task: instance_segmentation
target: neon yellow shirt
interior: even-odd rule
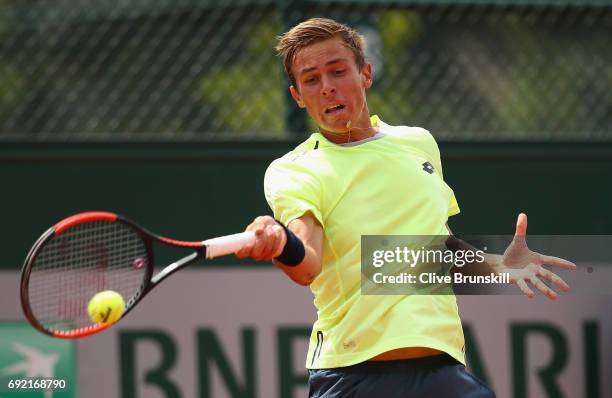
[[[372,123],[379,130],[376,136],[354,143],[339,145],[332,143],[319,133],[314,133],[304,142],[269,166],[264,179],[264,187],[266,198],[277,219],[286,224],[308,212],[312,213],[322,225],[324,232],[322,271],[310,285],[318,317],[311,334],[306,366],[312,369],[343,367],[362,362],[386,351],[407,347],[429,347],[445,352],[464,364],[464,340],[455,295],[361,295],[360,235],[448,235],[446,223],[449,216],[460,212],[452,189],[444,182],[438,146],[431,134],[422,128],[388,125],[373,116]],[[427,161],[433,168],[433,174],[423,170]]]

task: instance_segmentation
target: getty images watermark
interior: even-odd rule
[[[404,294],[438,295],[446,294],[494,294],[511,285],[509,274],[504,272],[498,273],[491,270],[486,263],[489,242],[483,244],[477,243],[461,249],[448,247],[448,236],[374,236],[362,236],[361,247],[362,294],[379,294],[383,295]]]
[[[490,255],[503,253],[513,240],[513,235],[482,235],[460,236],[467,245],[456,246],[444,235],[438,236],[368,235],[361,238],[361,293],[368,295],[421,294],[502,295],[520,295],[521,291],[511,282],[509,274],[493,272],[491,267],[486,263]],[[543,254],[563,258],[574,262],[578,268],[574,272],[555,267],[554,272],[570,285],[570,290],[563,295],[612,295],[612,253],[609,249],[612,245],[612,235],[528,235],[525,240],[530,250]]]
[[[510,284],[510,277],[508,273],[499,273],[491,272],[485,275],[479,275],[465,274],[460,272],[448,273],[453,267],[461,268],[465,266],[485,265],[485,252],[479,249],[471,250],[430,249],[423,246],[417,249],[404,246],[396,246],[392,249],[385,250],[381,249],[372,251],[371,265],[380,271],[372,273],[372,281],[377,284],[411,284],[415,285],[436,284]],[[381,268],[388,264],[401,265],[393,270],[408,267],[409,271],[389,274]],[[436,273],[431,271],[431,264],[438,265],[432,268],[440,268]]]

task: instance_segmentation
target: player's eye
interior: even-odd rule
[[[338,69],[335,69],[334,71],[334,75],[338,75],[336,76],[343,75],[345,73],[346,69],[342,68]]]
[[[312,84],[316,82],[317,80],[317,78],[313,76],[309,77],[308,77],[302,81],[306,84]]]

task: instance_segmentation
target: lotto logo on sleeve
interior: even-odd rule
[[[422,164],[423,170],[430,174],[433,174],[434,172],[434,168],[432,164],[429,162],[427,161]]]
[[[48,337],[38,332],[26,323],[0,323],[0,397],[39,398],[44,395],[55,398],[69,398],[77,396],[76,379],[76,349],[74,341]]]

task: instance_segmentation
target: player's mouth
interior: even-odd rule
[[[328,107],[326,107],[324,112],[327,114],[331,114],[336,113],[342,111],[345,107],[345,106],[340,104],[336,104]]]

